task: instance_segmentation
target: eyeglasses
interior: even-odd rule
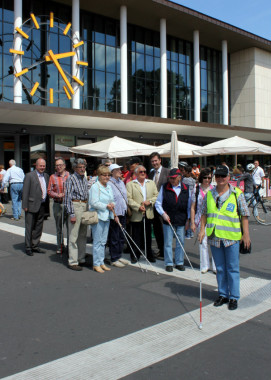
[[[59,165],[55,165],[55,167],[61,167],[65,165],[63,164],[57,164]]]
[[[140,174],[145,173],[146,173],[146,169],[145,171],[139,171]]]
[[[215,174],[215,177],[218,178],[225,178],[228,176],[226,175],[219,175]]]
[[[203,177],[203,179],[204,179],[207,180],[205,179],[211,180],[213,178],[211,177]]]
[[[110,174],[102,174],[102,176],[106,177],[110,177]]]

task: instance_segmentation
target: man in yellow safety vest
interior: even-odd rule
[[[230,178],[228,166],[220,165],[216,167],[215,176],[217,186],[208,192],[203,202],[201,224],[198,240],[201,242],[205,235],[205,226],[208,239],[217,270],[217,278],[219,296],[213,304],[217,307],[229,302],[229,310],[233,310],[237,309],[240,296],[239,248],[240,241],[243,241],[245,249],[250,247],[250,241],[248,221],[249,211],[245,200],[244,195],[240,189],[232,187],[229,183]]]

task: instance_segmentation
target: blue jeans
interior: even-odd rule
[[[22,183],[16,184],[17,183],[12,183],[10,186],[10,191],[12,202],[13,217],[18,220],[21,215],[22,208],[21,203],[22,197],[23,185]]]
[[[216,266],[217,274],[218,289],[219,295],[227,298],[239,300],[240,296],[240,283],[239,260],[239,240],[236,243],[232,245],[227,247],[221,242],[220,248],[214,247],[216,246],[211,246],[211,250],[214,260]]]
[[[173,237],[175,236],[173,231],[170,225],[163,224],[164,242],[164,261],[166,266],[173,266],[173,254],[172,247]],[[175,260],[175,264],[178,265],[183,265],[184,261],[184,252],[176,238]],[[182,245],[183,247],[184,245],[184,237],[185,227],[183,226],[177,226],[173,225],[173,226]]]
[[[90,226],[92,227],[93,245],[93,266],[99,266],[104,264],[105,251],[105,247],[107,240],[109,228],[110,221],[105,221],[99,220],[97,224]]]
[[[254,193],[244,193],[245,198],[248,204],[248,201],[252,198],[253,194]],[[254,199],[252,203],[253,207],[255,206],[257,202],[255,198]],[[258,215],[258,211],[259,210],[255,209],[255,213],[254,214],[256,218]]]

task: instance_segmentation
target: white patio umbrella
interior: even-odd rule
[[[271,147],[251,140],[246,139],[236,136],[230,138],[221,140],[214,143],[209,144],[199,149],[193,150],[193,153],[203,156],[208,156],[220,154],[235,155],[235,167],[237,164],[237,154],[271,154]]]
[[[73,147],[69,149],[71,152],[91,156],[95,156],[101,158],[117,158],[135,156],[149,155],[155,151],[161,152],[154,146],[140,143],[121,138],[114,136],[114,137],[94,143],[78,146]]]
[[[189,157],[196,156],[198,155],[194,153],[194,150],[201,148],[200,146],[180,141],[177,141],[177,146],[178,156],[181,157]],[[170,142],[157,147],[158,149],[162,149],[162,154],[160,151],[161,156],[166,157],[171,157],[171,142]]]
[[[171,140],[171,168],[178,168],[178,142],[177,135],[176,131],[172,131]]]

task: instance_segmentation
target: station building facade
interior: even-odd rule
[[[76,0],[41,1],[27,0],[0,0],[0,162],[7,166],[8,160],[13,157],[27,172],[36,158],[43,155],[52,169],[55,154],[70,157],[68,147],[101,139],[115,135],[157,145],[168,142],[172,130],[176,130],[180,139],[196,144],[204,145],[215,140],[236,135],[271,144],[271,41],[265,39],[170,1],[162,0],[102,0],[98,1]]]

